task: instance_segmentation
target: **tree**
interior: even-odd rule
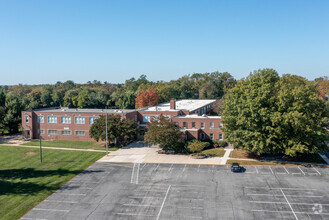
[[[6,114],[3,120],[4,127],[10,132],[8,133],[17,133],[18,131],[19,126],[21,123],[21,112],[24,108],[24,107],[20,98],[20,97],[15,94],[11,92],[7,94],[5,104]]]
[[[155,89],[151,88],[150,89],[143,91],[140,92],[137,96],[135,100],[135,107],[136,109],[141,108],[148,106],[152,106],[158,104],[158,101],[159,97],[156,92]]]
[[[165,151],[168,151],[173,150],[177,152],[182,150],[182,134],[179,130],[179,129],[175,127],[173,122],[170,121],[162,115],[161,114],[159,120],[153,120],[152,122],[147,125],[147,132],[145,135],[145,142],[156,145],[160,145]]]
[[[133,121],[129,119],[122,119],[120,115],[108,115],[108,121],[107,119],[108,127],[108,139],[109,143],[113,143],[116,139],[119,145],[124,145],[136,139],[139,129],[136,123]],[[100,140],[104,141],[105,139],[106,141],[106,116],[99,116],[101,117],[93,122],[95,123],[91,126],[90,131],[90,137],[94,139],[98,142]]]
[[[323,101],[321,101],[314,85],[303,78],[298,76],[285,75],[280,78],[275,70],[271,69],[263,69],[250,74],[247,78],[239,81],[236,86],[227,93],[223,105],[223,118],[225,135],[228,141],[242,147],[246,150],[250,151],[258,155],[266,153],[287,155],[293,157],[306,153],[314,153],[319,149],[325,147],[323,143],[326,132],[324,128],[327,126],[326,121],[326,109]]]

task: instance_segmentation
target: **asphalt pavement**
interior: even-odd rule
[[[275,166],[246,166],[245,173],[232,173],[229,166],[209,165],[161,164],[131,163],[95,163],[80,174],[25,215],[22,219],[124,219],[162,220],[167,219],[290,219],[329,219],[329,168],[294,166],[289,167]]]

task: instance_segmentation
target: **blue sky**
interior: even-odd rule
[[[158,1],[100,0],[28,1],[0,0],[0,85],[53,83],[60,81],[72,80],[83,83],[93,79],[115,83],[122,82],[132,77],[138,78],[142,74],[146,74],[150,80],[171,80],[187,74],[217,71],[230,73],[237,79],[245,77],[253,70],[268,67],[276,69],[280,74],[288,73],[300,75],[312,79],[329,74],[329,1],[325,0],[265,0],[189,1],[175,0]]]

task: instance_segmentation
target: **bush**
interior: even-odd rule
[[[188,147],[189,151],[193,153],[198,153],[202,151],[204,149],[208,147],[209,147],[210,144],[207,142],[202,142],[197,140],[193,140],[195,141],[189,142]]]
[[[213,141],[213,145],[215,148],[222,147],[226,147],[228,144],[226,141],[216,140]]]

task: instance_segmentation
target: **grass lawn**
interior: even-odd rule
[[[50,147],[67,148],[86,149],[105,150],[105,145],[104,143],[89,141],[80,141],[62,140],[56,140],[52,141],[42,141],[42,146]],[[33,140],[30,142],[28,142],[21,145],[34,146],[39,146],[40,144],[39,140]],[[114,151],[118,149],[119,148],[109,148],[110,151]]]
[[[225,153],[225,150],[222,148],[212,148],[214,149],[210,149],[202,151],[201,153],[204,154],[215,157],[223,157]]]
[[[239,163],[241,165],[272,165],[276,166],[281,165],[289,165],[287,164],[286,164],[278,162],[274,162],[260,161],[255,161],[239,160],[227,160],[227,163],[226,164]]]
[[[43,163],[40,164],[39,149],[17,147],[11,146],[0,146],[0,219],[18,219],[28,211],[42,201],[48,196],[101,157],[106,153],[96,152],[71,151],[43,149]]]
[[[315,163],[326,164],[326,162],[317,154],[308,154],[295,158],[283,157],[288,166],[289,162],[294,162],[311,163]],[[239,149],[235,149],[231,152],[230,157],[233,158],[251,159],[262,160],[261,156],[259,157],[247,151]],[[254,161],[248,161],[236,160],[237,162],[242,164],[245,165],[272,165],[285,164],[280,162]],[[293,164],[293,163],[289,163],[291,164]]]

